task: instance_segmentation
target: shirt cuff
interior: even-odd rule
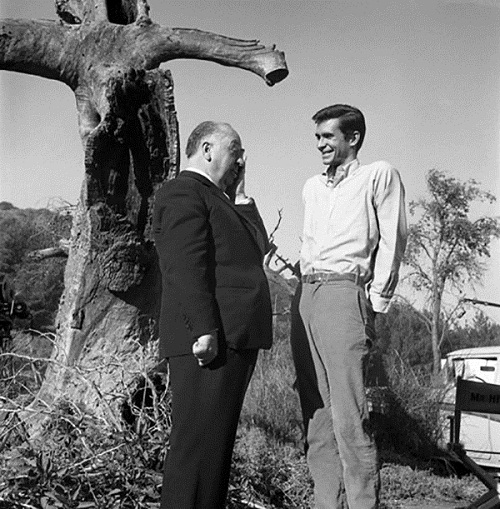
[[[377,313],[387,313],[388,311],[391,300],[390,298],[386,298],[382,297],[378,294],[370,293],[370,301],[372,305],[373,311]]]
[[[235,205],[250,205],[254,203],[254,202],[253,198],[246,196],[238,196],[238,194],[235,198]]]
[[[217,334],[219,329],[217,328],[218,329],[213,329],[207,332],[196,336],[195,339],[197,339],[202,336],[209,335],[213,335]]]

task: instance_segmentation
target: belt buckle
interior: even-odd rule
[[[319,273],[317,276],[317,282],[324,284],[328,283],[330,279],[328,274],[326,273]]]

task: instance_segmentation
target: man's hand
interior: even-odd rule
[[[211,333],[203,335],[197,338],[196,342],[193,344],[192,349],[193,354],[197,360],[199,365],[203,367],[207,365],[215,359],[218,353],[218,342],[217,331]]]
[[[240,158],[239,167],[239,172],[238,177],[234,183],[235,189],[235,200],[242,197],[246,198],[245,191],[245,177],[247,157],[245,155]]]
[[[251,199],[246,196],[245,191],[245,179],[246,163],[247,159],[245,154],[238,161],[238,173],[235,177],[231,184],[227,187],[225,192],[229,196],[231,200],[237,204],[249,203]]]

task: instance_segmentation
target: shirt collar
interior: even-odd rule
[[[359,160],[357,158],[344,165],[340,165],[337,167],[335,175],[338,176],[342,175],[342,178],[346,178],[360,166]],[[327,185],[331,180],[328,179],[328,175],[326,170],[320,175],[323,177],[322,180]]]
[[[181,171],[188,171],[199,174],[207,179],[212,183],[218,187],[217,185],[211,177],[210,175],[203,171],[193,167],[188,167]]]
[[[200,175],[204,177],[212,183],[218,188],[220,189],[220,188],[208,174],[203,171],[193,167],[188,167],[181,171],[189,171]],[[229,195],[225,192],[221,190],[226,197],[230,200],[230,199]]]

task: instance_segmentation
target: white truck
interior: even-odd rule
[[[457,350],[449,353],[442,360],[442,372],[445,378],[447,386],[443,399],[443,411],[445,415],[452,415],[454,410],[455,394],[455,385],[457,377],[461,375],[463,379],[500,385],[500,346],[489,346]],[[500,414],[465,412],[462,414],[460,438],[468,455],[478,464],[484,467],[500,470]],[[443,419],[443,436],[446,441],[449,436],[449,423],[448,419]]]

